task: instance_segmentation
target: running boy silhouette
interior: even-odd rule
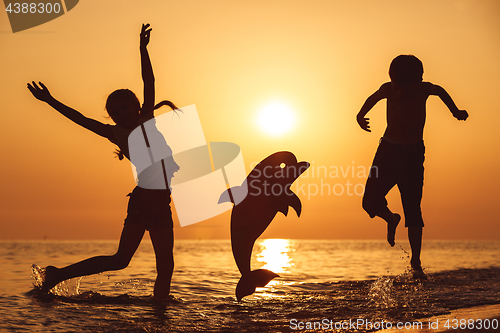
[[[424,225],[420,206],[422,195],[424,168],[423,166],[425,149],[423,141],[423,132],[426,115],[426,102],[428,97],[432,95],[439,96],[449,109],[454,117],[460,120],[468,119],[468,113],[464,110],[459,110],[448,93],[441,87],[428,82],[422,82],[423,66],[421,61],[413,55],[400,55],[392,61],[389,71],[391,82],[384,83],[375,93],[368,97],[357,116],[357,121],[361,128],[370,133],[369,118],[364,118],[375,104],[382,99],[387,99],[387,126],[374,158],[370,175],[367,180],[362,204],[363,208],[372,218],[378,216],[387,222],[387,240],[391,246],[395,246],[395,232],[401,218],[399,214],[394,213],[388,208],[385,196],[396,184],[400,192],[408,235],[412,253],[411,264],[415,278],[425,278],[421,265],[420,257],[422,238],[422,229]]]

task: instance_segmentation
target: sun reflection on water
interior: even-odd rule
[[[257,255],[257,261],[264,263],[264,265],[260,268],[270,270],[278,274],[282,273],[287,272],[290,267],[294,266],[293,262],[289,256],[289,253],[293,251],[290,240],[286,239],[265,239],[260,242],[261,251]]]

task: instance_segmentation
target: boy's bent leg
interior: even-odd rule
[[[383,158],[384,155],[379,147],[370,173],[370,177],[367,180],[364,195],[362,201],[362,206],[372,219],[376,216],[381,217],[387,224],[387,240],[391,246],[395,246],[395,232],[401,218],[400,214],[395,214],[388,208],[388,204],[385,197],[396,183],[395,174],[392,169],[392,165],[387,164],[388,161]]]
[[[362,201],[362,206],[364,210],[368,213],[371,218],[377,216],[382,217],[385,221],[389,215],[387,214],[392,214],[388,208],[388,203],[385,198],[387,194],[392,188],[396,184],[395,180],[390,177],[386,177],[382,178],[370,176],[367,180],[365,187],[365,190]]]
[[[369,215],[372,218],[376,216],[382,217],[384,220],[391,219],[391,213],[387,206],[388,204],[385,198],[388,192],[393,188],[396,183],[397,166],[395,162],[393,147],[382,140],[376,152],[370,171],[370,174],[366,182],[365,190],[362,202],[362,207]]]
[[[158,299],[165,299],[169,296],[170,292],[171,279],[172,277],[174,267],[173,248],[173,244],[174,240],[173,235],[173,228],[169,227],[156,227],[150,229],[150,236],[153,246],[155,252],[156,260],[157,276],[154,287],[154,297]]]
[[[400,215],[396,213],[392,213],[387,207],[387,213],[384,214],[384,216],[379,216],[381,217],[386,221],[387,225],[387,240],[389,244],[390,244],[392,248],[395,244],[395,233],[401,219]]]
[[[396,229],[402,217],[398,214],[393,212],[388,208],[386,199],[384,194],[382,197],[382,194],[376,195],[371,199],[371,192],[367,196],[367,192],[365,192],[365,196],[363,198],[363,207],[372,218],[376,216],[381,217],[387,224],[387,239],[390,245],[393,246],[395,245],[395,235]]]
[[[392,212],[389,208],[385,196],[394,185],[386,185],[392,183],[375,182],[371,182],[368,179],[362,204],[365,211],[373,218],[376,216],[381,217],[387,224],[387,241],[391,246],[395,246],[395,235],[396,229],[401,219],[401,216]]]

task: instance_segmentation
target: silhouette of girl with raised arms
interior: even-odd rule
[[[171,280],[174,265],[173,256],[173,224],[170,206],[170,189],[168,183],[159,189],[141,186],[141,175],[138,175],[138,185],[130,195],[127,213],[117,252],[110,256],[96,256],[63,268],[48,266],[45,270],[45,276],[41,287],[44,292],[48,292],[59,283],[71,278],[94,274],[106,271],[119,270],[127,267],[141,241],[146,230],[148,230],[154,248],[156,259],[157,278],[154,287],[154,298],[163,299],[169,297]],[[153,71],[147,48],[150,38],[150,24],[142,25],[140,36],[141,69],[144,86],[144,102],[142,106],[134,93],[126,89],[120,89],[110,94],[106,103],[106,109],[109,115],[116,125],[108,125],[84,116],[79,112],[63,104],[54,98],[42,82],[28,84],[28,88],[36,98],[47,103],[63,115],[79,125],[99,135],[108,139],[119,147],[118,154],[121,160],[125,155],[129,160],[128,138],[130,133],[138,127],[144,128],[143,123],[154,118],[154,110],[163,105],[169,105],[174,111],[177,107],[167,100],[155,105],[155,91]],[[170,179],[178,168],[171,156],[160,164],[163,170],[160,176]],[[151,180],[150,173],[147,178]]]

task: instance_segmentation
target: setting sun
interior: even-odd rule
[[[257,121],[259,128],[268,134],[275,136],[278,136],[284,134],[290,130],[293,126],[295,122],[295,117],[289,106],[280,102],[272,102],[263,106],[259,112]]]

